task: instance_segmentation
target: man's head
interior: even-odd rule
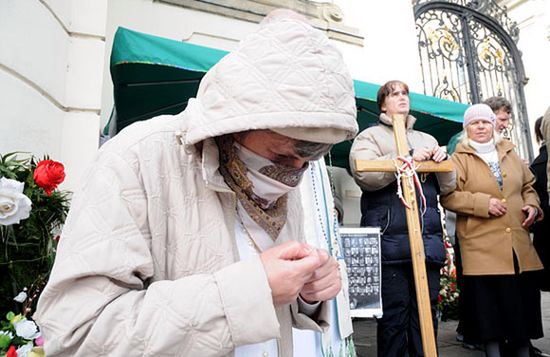
[[[380,111],[390,116],[394,114],[402,114],[407,115],[410,109],[409,94],[409,87],[404,83],[397,80],[392,80],[381,86],[377,94],[377,103]]]
[[[511,103],[503,97],[497,96],[486,99],[483,103],[489,106],[495,115],[496,117],[496,124],[495,128],[497,132],[501,133],[506,131],[509,128],[512,109]]]

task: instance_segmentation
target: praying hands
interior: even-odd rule
[[[309,303],[314,303],[320,301],[325,301],[331,299],[337,295],[341,288],[341,278],[338,263],[334,257],[330,256],[326,250],[317,249],[315,252],[323,263],[320,267],[315,270],[308,282],[305,283],[300,293],[303,300]]]
[[[304,301],[311,303],[328,300],[337,295],[341,288],[341,279],[337,261],[324,250],[316,249],[306,244],[291,241],[266,250],[261,254],[261,258],[272,293],[274,305],[282,305],[292,303],[300,295]]]

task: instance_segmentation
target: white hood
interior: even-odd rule
[[[196,98],[191,99],[183,115],[187,125],[186,145],[192,145],[205,139],[229,133],[258,129],[298,128],[329,128],[340,134],[331,143],[353,138],[358,131],[353,83],[339,51],[331,44],[323,33],[300,21],[289,19],[283,19],[276,22],[261,24],[259,29],[245,38],[240,44],[237,50],[230,53],[208,71],[202,80]]]

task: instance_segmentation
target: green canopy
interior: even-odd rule
[[[108,125],[115,125],[117,132],[135,121],[144,120],[162,114],[176,114],[185,109],[188,99],[195,96],[201,79],[205,73],[228,52],[163,38],[138,32],[123,28],[119,28],[116,33],[112,50],[110,67],[114,88],[115,114]],[[467,105],[448,101],[410,92],[411,114],[418,118],[415,128],[429,133],[436,137],[441,145],[445,145],[454,134],[461,130],[462,117]],[[358,122],[361,130],[377,122],[379,113],[376,101],[376,94],[380,86],[355,80],[354,84],[358,114]],[[332,149],[332,163],[337,166],[348,167],[348,156],[351,142],[343,142]]]

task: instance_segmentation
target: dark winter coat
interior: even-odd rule
[[[371,192],[364,190],[361,199],[361,226],[379,226],[382,231],[381,246],[382,264],[394,264],[410,262],[411,258],[405,207],[397,196],[397,185],[395,181],[381,190]],[[427,208],[424,216],[419,217],[423,229],[422,234],[426,259],[426,262],[438,265],[442,265],[445,261],[445,252],[442,237],[440,211],[437,205],[437,198],[439,191],[437,180],[434,174],[429,174],[422,185],[424,194],[426,198]],[[417,201],[421,202],[417,192]]]
[[[549,197],[547,189],[547,171],[546,171],[548,156],[546,145],[541,145],[539,154],[531,164],[530,168],[536,178],[534,188],[539,196],[540,200],[540,205],[544,213],[544,219],[534,224],[531,229],[534,235],[533,243],[542,262],[545,268],[544,273],[540,278],[541,284],[541,290],[550,291],[550,216]]]

